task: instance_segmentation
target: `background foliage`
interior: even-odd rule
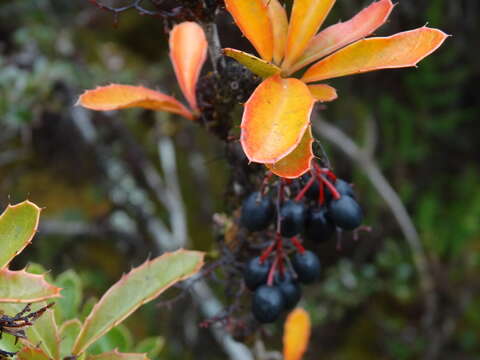
[[[38,240],[15,260],[13,267],[20,268],[32,260],[52,270],[57,282],[81,281],[84,297],[97,297],[124,272],[158,251],[144,226],[149,214],[168,219],[166,211],[145,191],[139,191],[145,181],[138,173],[138,166],[147,158],[160,173],[155,140],[162,136],[174,140],[180,184],[186,211],[192,248],[208,251],[215,258],[217,249],[211,226],[213,214],[232,210],[226,194],[230,171],[224,149],[204,129],[176,118],[137,110],[108,114],[86,113],[73,106],[82,89],[112,82],[146,85],[179,95],[167,54],[167,39],[162,20],[130,11],[122,14],[116,27],[112,14],[99,10],[87,1],[20,0],[0,2],[0,206],[27,198],[45,207]],[[372,73],[332,81],[339,91],[339,100],[328,105],[322,116],[372,151],[380,167],[402,199],[417,226],[433,277],[438,304],[436,321],[427,328],[421,323],[424,306],[412,253],[390,212],[362,171],[328,143],[323,141],[337,174],[354,182],[373,232],[362,235],[359,243],[347,240],[341,253],[330,243],[319,248],[326,269],[321,283],[307,291],[304,302],[314,319],[313,339],[306,358],[359,359],[475,358],[480,351],[478,336],[480,331],[478,273],[480,265],[480,196],[477,190],[480,180],[478,126],[480,96],[476,86],[480,77],[477,42],[480,5],[477,0],[448,1],[444,0],[417,1],[401,0],[379,34],[390,34],[428,23],[453,35],[439,51],[421,63],[419,68]],[[204,319],[187,298],[177,302],[171,310],[150,304],[133,316],[111,336],[123,339],[125,351],[137,351],[140,340],[161,334],[167,340],[161,352],[155,351],[154,359],[221,359],[225,358],[209,332],[197,326]],[[248,50],[248,46],[224,11],[217,18],[222,45]],[[370,2],[366,1],[339,0],[328,20],[347,19]],[[270,349],[279,349],[281,328],[270,327],[263,338]],[[95,130],[79,127],[84,116],[90,117]],[[95,146],[79,134],[95,135]],[[73,268],[80,278],[73,280],[67,271]],[[109,350],[110,343],[101,343],[98,351]],[[217,285],[216,294],[222,296],[222,285]],[[252,345],[253,338],[242,339]]]

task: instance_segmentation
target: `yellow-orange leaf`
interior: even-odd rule
[[[311,327],[309,314],[303,309],[297,308],[288,315],[284,328],[283,344],[284,360],[300,360],[305,352],[307,347],[310,335],[310,329]]]
[[[189,119],[193,119],[193,115],[184,105],[174,98],[159,92],[139,86],[113,84],[108,86],[98,87],[93,90],[87,90],[81,96],[76,104],[92,110],[105,111],[137,107],[155,110],[165,111],[179,114]]]
[[[390,14],[394,6],[390,0],[381,0],[371,4],[371,5],[361,11],[348,21],[335,24],[318,33],[310,42],[304,53],[300,58],[293,66],[291,71],[294,72],[315,61],[353,42],[363,38],[371,34],[384,23]]]
[[[276,74],[280,72],[280,68],[253,55],[242,51],[230,48],[226,48],[222,50],[226,56],[233,58],[246,67],[251,71],[262,78],[266,78]]]
[[[196,86],[199,75],[206,58],[207,50],[208,46],[205,34],[201,26],[194,22],[184,22],[175,26],[170,33],[169,42],[170,52],[170,56],[178,82],[184,95],[193,110],[197,110],[196,93]]]
[[[335,88],[325,84],[316,84],[312,85],[308,85],[308,87],[312,95],[317,101],[322,102],[327,102],[332,101],[338,98],[338,96]]]
[[[309,124],[309,120],[314,101],[307,86],[299,80],[293,78],[283,79],[279,75],[275,75],[262,82],[253,93],[245,105],[241,126],[241,144],[246,155],[250,161],[262,163],[276,163],[294,150],[302,139],[303,135]]]
[[[266,164],[267,168],[273,173],[284,178],[296,178],[306,173],[310,168],[310,164],[313,157],[312,147],[313,139],[311,132],[311,128],[307,128],[301,141],[297,147],[292,152],[282,159],[274,164]]]
[[[287,74],[291,73],[290,67],[298,60],[311,40],[318,30],[334,4],[336,0],[295,0],[293,5],[288,32],[287,42],[285,54],[285,59],[282,68]]]
[[[397,68],[414,66],[421,60],[433,52],[441,45],[448,35],[439,30],[425,27],[413,30],[399,33],[389,37],[370,38],[356,42],[321,60],[308,69],[301,80],[307,82],[311,82],[353,74],[389,68]]]
[[[252,44],[263,59],[269,62],[272,60],[273,50],[273,36],[272,25],[268,14],[268,10],[262,0],[225,0],[225,4],[227,9],[244,35]]]
[[[284,56],[286,41],[287,41],[288,25],[288,19],[287,14],[285,9],[282,5],[278,0],[263,0],[264,4],[268,7],[268,13],[271,21],[273,34],[273,60],[276,64],[280,64]]]

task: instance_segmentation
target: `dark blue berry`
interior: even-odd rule
[[[315,281],[319,278],[320,272],[320,262],[318,256],[312,252],[307,250],[302,253],[297,252],[292,258],[292,264],[297,274],[299,281],[306,284],[311,283]]]
[[[252,312],[257,321],[264,323],[268,323],[273,322],[278,319],[281,314],[285,308],[285,302],[282,293],[278,287],[274,286],[263,285],[258,288],[255,292],[252,301]]]
[[[341,179],[337,179],[334,185],[336,189],[341,195],[345,195],[355,198],[355,195],[353,189],[351,185],[345,181]]]
[[[280,290],[284,298],[285,304],[285,310],[292,310],[298,303],[301,297],[302,293],[301,288],[297,281],[293,277],[290,271],[285,271],[283,275],[277,272],[275,279],[275,284]]]
[[[253,291],[258,287],[262,285],[266,284],[268,276],[270,265],[270,261],[265,261],[262,263],[260,263],[260,257],[255,257],[249,261],[246,265],[244,272],[244,280],[247,288]]]
[[[272,201],[268,195],[261,196],[259,192],[255,192],[251,194],[244,200],[241,213],[241,224],[250,231],[257,231],[264,230],[270,223],[273,219],[274,213],[274,209]]]
[[[324,206],[319,208],[316,208],[309,211],[307,216],[305,234],[305,238],[311,241],[320,242],[326,241],[331,238],[335,231],[335,226],[330,220],[327,215],[327,210]]]
[[[336,200],[332,200],[329,205],[329,213],[330,217],[335,224],[339,227],[345,230],[352,230],[356,228],[361,225],[363,218],[362,210],[356,200],[351,197],[346,195],[342,195],[340,199]]]
[[[304,204],[290,200],[283,204],[280,211],[281,224],[280,229],[281,235],[285,237],[292,237],[298,234],[303,231],[305,223],[306,208]]]

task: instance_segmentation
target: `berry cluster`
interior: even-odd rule
[[[348,183],[336,177],[332,171],[314,164],[311,173],[298,180],[278,179],[276,190],[269,191],[270,175],[266,178],[261,190],[250,194],[243,202],[240,221],[242,226],[251,232],[267,231],[272,222],[276,224],[275,234],[261,255],[249,260],[244,269],[244,281],[247,288],[253,292],[252,313],[258,322],[267,323],[275,321],[284,311],[288,311],[295,307],[301,297],[301,284],[309,284],[316,281],[320,274],[320,260],[316,254],[304,248],[301,238],[314,242],[328,240],[337,230],[353,230],[359,227],[362,221],[363,215],[352,188]]]

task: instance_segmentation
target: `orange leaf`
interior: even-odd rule
[[[268,7],[268,14],[270,18],[272,26],[273,36],[273,59],[276,64],[280,64],[284,56],[286,41],[287,41],[288,25],[288,19],[287,14],[285,9],[278,0],[263,0],[264,4]]]
[[[397,68],[415,66],[421,60],[433,52],[441,45],[448,35],[437,29],[424,27],[413,30],[399,33],[389,37],[370,38],[356,42],[321,60],[308,69],[301,80],[307,82],[311,82],[353,74],[360,73],[389,68]]]
[[[313,85],[308,85],[308,87],[312,95],[315,99],[316,101],[323,102],[327,102],[335,100],[339,97],[338,96],[335,88],[325,84],[315,84]]]
[[[300,360],[305,352],[307,347],[310,335],[310,329],[311,327],[309,314],[303,309],[297,308],[288,315],[284,328],[283,344],[284,360]]]
[[[262,163],[273,163],[277,162],[286,156],[296,148],[309,124],[309,120],[314,101],[307,86],[299,80],[293,78],[283,79],[279,75],[275,75],[262,82],[253,93],[245,105],[241,126],[241,141],[244,152],[250,161]]]
[[[361,11],[348,21],[335,24],[322,31],[313,38],[306,49],[304,53],[300,58],[293,66],[291,71],[294,72],[315,61],[351,43],[367,36],[372,33],[384,23],[390,14],[394,6],[390,0],[381,0],[371,4],[371,5]]]
[[[127,108],[139,107],[154,110],[166,111],[179,114],[188,119],[193,119],[193,115],[186,107],[173,97],[164,94],[141,86],[137,86],[114,84],[106,86],[98,87],[93,90],[86,90],[79,98],[76,104],[92,110],[103,111],[115,110]]]
[[[273,35],[272,26],[267,9],[262,0],[225,0],[225,4],[227,9],[233,17],[237,25],[245,36],[252,44],[263,59],[269,62],[272,60],[273,50]]]
[[[306,173],[310,168],[310,164],[313,157],[312,147],[313,139],[311,132],[311,128],[308,128],[305,132],[301,141],[297,147],[292,152],[282,159],[274,164],[266,164],[267,168],[273,173],[284,178],[296,178]]]
[[[285,54],[285,59],[282,68],[287,74],[291,73],[290,67],[296,62],[320,27],[336,0],[295,0],[293,5],[288,32],[287,42]]]
[[[185,97],[193,110],[198,110],[196,99],[196,86],[199,75],[206,58],[208,44],[206,38],[205,34],[201,26],[194,22],[184,22],[177,25],[171,30],[169,40],[170,56],[178,82]]]
[[[257,75],[263,78],[267,78],[271,76],[280,72],[280,68],[275,65],[257,57],[249,53],[234,49],[230,48],[224,48],[223,51],[224,54],[234,59],[246,67],[251,71]]]

